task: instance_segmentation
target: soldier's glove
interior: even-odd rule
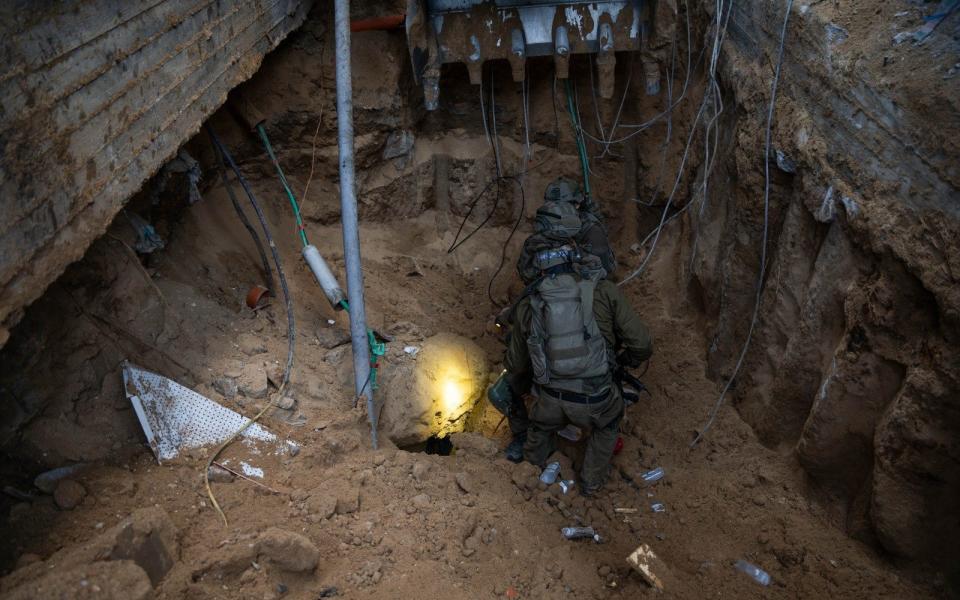
[[[621,366],[621,368],[636,368],[640,366],[643,361],[637,359],[635,355],[625,350],[617,354],[617,364]]]

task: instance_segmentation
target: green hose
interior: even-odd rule
[[[584,185],[584,191],[587,198],[591,197],[591,192],[589,178],[589,169],[586,149],[581,130],[581,125],[575,110],[573,96],[569,78],[564,80],[568,104],[568,111],[570,115],[576,138],[578,151],[580,159]]]
[[[272,148],[262,123],[257,125],[257,130],[262,140],[268,154],[277,170],[280,180],[288,197],[294,213],[300,238],[304,247],[309,246],[298,204],[293,193],[290,188],[283,172]]]

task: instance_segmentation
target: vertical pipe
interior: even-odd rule
[[[370,379],[370,364],[364,301],[355,188],[354,153],[354,138],[352,118],[352,97],[349,0],[335,0],[336,87],[341,211],[344,251],[347,280],[350,322],[356,395],[358,399],[365,396],[371,429],[372,447],[377,448],[377,421],[374,407],[372,390],[368,386]]]

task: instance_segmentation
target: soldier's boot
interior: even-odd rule
[[[514,463],[520,463],[523,459],[523,450],[527,435],[525,431],[514,435],[512,440],[506,448],[505,455],[508,460]]]

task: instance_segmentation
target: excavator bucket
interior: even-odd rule
[[[599,80],[599,92],[604,99],[613,96],[615,51],[639,51],[647,20],[645,0],[559,2],[548,0],[408,0],[405,26],[414,74],[423,88],[426,108],[431,111],[437,109],[440,91],[440,66],[447,63],[465,63],[472,84],[480,84],[483,62],[505,58],[510,63],[514,82],[524,81],[527,58],[552,56],[558,79],[568,78],[570,56],[574,54],[595,54]]]

